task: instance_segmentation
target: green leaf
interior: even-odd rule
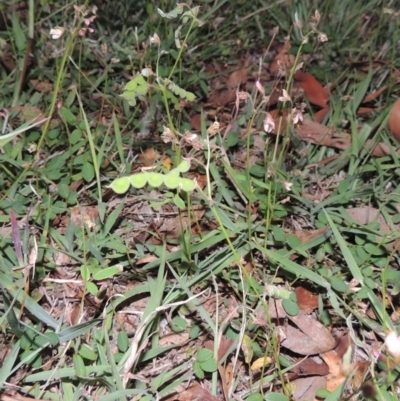
[[[204,379],[205,375],[203,370],[202,370],[199,362],[195,361],[193,364],[193,371],[197,378],[198,377],[200,379]]]
[[[96,284],[92,282],[88,282],[86,285],[86,290],[91,294],[96,296],[97,295],[99,290]]]
[[[21,27],[20,23],[19,14],[14,10],[12,17],[12,29],[16,47],[21,54],[26,50],[27,43],[27,39]]]
[[[7,358],[4,359],[3,363],[0,368],[0,388],[4,388],[5,386],[4,384],[7,380],[10,375],[13,368],[14,364],[16,361],[20,351],[20,344],[19,340],[18,340],[8,346],[12,348],[11,349],[7,354]]]
[[[186,91],[186,99],[191,102],[193,102],[195,99],[196,98],[194,94],[191,92]]]
[[[93,279],[97,281],[104,280],[114,276],[121,272],[121,268],[116,266],[112,266],[114,267],[110,267],[98,270],[94,275],[93,273]]]
[[[264,399],[263,395],[259,393],[252,393],[247,399],[247,401],[263,401]]]
[[[88,162],[85,162],[82,167],[82,176],[86,182],[92,182],[95,176],[95,171],[92,163]]]
[[[129,346],[129,339],[127,333],[123,330],[119,332],[117,336],[117,344],[119,351],[124,353],[125,352],[128,350]]]
[[[132,175],[129,178],[132,186],[137,189],[143,188],[147,183],[148,179],[148,174],[146,173],[140,173]]]
[[[341,278],[337,277],[333,277],[328,281],[330,281],[332,288],[337,291],[343,293],[347,291],[348,287],[346,283]]]
[[[160,8],[157,8],[157,11],[161,17],[168,19],[173,19],[182,14],[183,10],[183,6],[179,5],[173,9],[173,10],[168,13],[163,12]]]
[[[193,191],[196,187],[196,182],[193,180],[185,178],[181,178],[180,182],[180,186],[183,191],[189,192]]]
[[[161,186],[163,184],[165,176],[163,174],[152,172],[154,173],[148,173],[148,184],[152,186],[153,187],[157,188]]]
[[[84,344],[80,347],[79,352],[79,354],[81,357],[90,361],[96,361],[98,357],[98,355],[92,348],[85,344]]]
[[[138,74],[138,75],[126,84],[124,90],[134,92],[138,86],[142,86],[147,84],[145,79],[142,74]]]
[[[330,391],[324,388],[321,388],[317,390],[315,396],[316,394],[316,397],[324,399],[325,398],[330,394]]]
[[[86,367],[82,358],[79,354],[74,354],[73,357],[73,365],[77,376],[80,377],[86,377],[87,375]]]
[[[298,304],[291,299],[290,298],[288,299],[283,299],[282,304],[282,305],[285,310],[289,315],[294,316],[298,315],[299,311],[299,307]]]
[[[171,326],[172,331],[173,331],[176,333],[182,332],[187,329],[187,324],[186,320],[179,316],[177,316],[172,319]]]
[[[201,363],[200,364],[201,369],[205,372],[209,372],[210,373],[215,372],[218,368],[216,360],[213,358]]]
[[[176,168],[177,171],[181,173],[185,173],[189,171],[190,169],[190,164],[188,160],[183,160]]]
[[[128,191],[130,184],[130,177],[122,177],[115,180],[111,183],[110,187],[115,193],[120,194],[126,193]]]
[[[20,303],[25,305],[25,307],[37,321],[44,323],[48,326],[55,329],[59,326],[58,322],[50,315],[36,302],[28,295],[21,291],[17,283],[13,282],[11,278],[6,274],[0,272],[0,287],[6,288],[12,297],[17,299]],[[23,286],[23,283],[20,284]]]
[[[213,357],[213,352],[210,350],[206,348],[202,348],[197,352],[196,357],[196,362],[197,360],[200,364],[201,363],[205,362]]]
[[[67,199],[70,193],[70,188],[68,184],[66,183],[60,183],[58,186],[58,193],[63,199]]]
[[[190,328],[189,335],[190,338],[193,339],[197,338],[200,334],[201,330],[199,326],[197,325],[195,325]]]
[[[63,106],[60,110],[60,113],[63,119],[67,124],[74,125],[76,124],[76,116],[67,108]]]
[[[287,397],[284,395],[280,393],[272,392],[270,392],[266,394],[264,399],[266,400],[264,401],[289,401]]]
[[[185,204],[183,200],[178,196],[180,195],[175,195],[173,199],[174,203],[178,208],[182,210],[185,209]]]
[[[176,174],[171,174],[171,172],[165,176],[164,181],[165,186],[170,189],[177,189],[182,179],[181,177],[174,175]]]
[[[62,343],[69,341],[87,333],[89,330],[93,328],[98,324],[102,322],[102,319],[95,319],[88,322],[82,323],[72,327],[69,327],[63,330],[59,333],[58,332],[59,337],[59,341]]]
[[[26,123],[24,124],[19,128],[5,135],[0,135],[0,149],[2,149],[6,144],[12,140],[18,135],[36,126],[44,123],[48,118],[44,119],[42,119],[33,123]]]

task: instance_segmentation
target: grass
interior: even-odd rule
[[[396,95],[398,16],[383,12],[383,6],[364,2],[236,2],[234,14],[230,1],[207,2],[200,8],[179,8],[169,0],[160,1],[161,15],[153,2],[126,2],[119,8],[106,0],[86,14],[75,0],[62,5],[55,1],[29,2],[26,9],[12,11],[11,4],[1,4],[0,34],[3,52],[1,77],[3,117],[0,144],[0,362],[1,397],[21,395],[47,400],[171,400],[179,393],[182,400],[305,400],[316,395],[324,400],[397,400],[399,373],[399,346],[384,345],[389,332],[398,332],[398,173],[397,145],[386,127],[389,107]],[[241,71],[247,58],[250,72],[257,79],[265,70],[285,37],[290,37],[291,53],[324,85],[331,82],[330,111],[323,123],[352,138],[351,147],[343,151],[300,141],[291,125],[278,137],[262,131],[267,105],[254,87],[241,107],[206,105],[211,85],[223,85],[225,72]],[[322,333],[347,333],[350,345],[340,354],[338,349],[314,352],[323,364],[338,358],[340,382],[325,374],[327,381],[309,393],[300,391],[301,379],[313,382],[319,374],[303,372],[311,358],[286,344],[305,306],[298,289],[307,289],[315,304],[310,317]],[[366,94],[387,85],[388,89],[371,103],[377,111],[361,117],[356,112]],[[373,137],[390,146],[391,154],[375,158],[359,144]],[[317,8],[322,16],[317,30],[327,34],[329,41],[322,44],[308,22]],[[192,115],[199,114],[200,127],[196,132],[190,123]],[[66,29],[59,39],[51,37],[56,26]],[[289,92],[294,83],[292,73],[283,83]],[[326,338],[322,336],[312,345],[322,347]],[[325,159],[339,156],[325,166]]]

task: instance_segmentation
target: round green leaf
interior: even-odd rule
[[[181,178],[180,183],[181,187],[183,191],[189,192],[193,191],[196,187],[196,182],[193,180],[185,178]]]
[[[347,291],[348,286],[347,285],[343,280],[338,277],[333,277],[329,280],[332,287],[333,289],[339,292],[343,292]]]
[[[191,102],[193,102],[195,99],[195,95],[191,92],[186,92],[186,99]]]
[[[202,379],[204,379],[205,375],[203,370],[201,368],[199,362],[195,361],[193,364],[193,371],[197,378]]]
[[[137,173],[139,174],[135,174],[129,177],[130,178],[130,182],[133,187],[137,189],[143,188],[146,184],[148,180],[148,174],[146,173]]]
[[[78,352],[81,357],[90,361],[96,361],[98,356],[96,352],[86,344],[84,344],[80,347],[79,352]]]
[[[210,373],[215,372],[218,368],[216,360],[213,358],[201,363],[200,364],[201,369],[205,372],[209,372]]]
[[[72,125],[76,123],[76,118],[74,114],[67,108],[65,107],[61,107],[60,112],[61,115],[63,119],[67,124],[71,124]]]
[[[200,363],[206,362],[207,361],[213,357],[213,355],[212,351],[206,348],[202,348],[197,352],[196,357],[196,361],[198,361]]]
[[[283,394],[274,392],[269,392],[271,393],[267,393],[264,399],[266,401],[289,401],[287,397]]]
[[[75,144],[81,139],[82,135],[82,131],[80,129],[76,129],[72,131],[70,137],[69,135],[69,140],[72,145]]]
[[[69,195],[70,191],[69,185],[66,183],[60,183],[58,186],[58,193],[63,199],[67,199]]]
[[[316,397],[324,399],[328,397],[330,395],[330,391],[324,388],[321,388],[317,390],[315,396],[316,394]]]
[[[128,191],[130,184],[130,178],[128,177],[122,177],[115,180],[111,183],[110,187],[115,193],[120,194],[126,193]]]
[[[181,173],[185,173],[189,171],[190,169],[190,165],[189,161],[185,160],[183,160],[175,169]]]
[[[86,182],[92,182],[95,176],[95,171],[92,163],[88,162],[85,162],[82,167],[82,176]]]
[[[299,308],[297,302],[295,302],[291,299],[290,298],[288,299],[283,299],[282,304],[283,307],[288,314],[292,316],[296,316],[299,312]]]
[[[200,334],[201,331],[200,326],[196,325],[192,326],[189,332],[189,338],[193,339],[197,338]]]
[[[177,316],[172,319],[171,326],[172,331],[173,331],[176,333],[182,332],[187,329],[187,324],[186,320],[179,316]]]
[[[259,393],[252,393],[254,394],[250,394],[250,395],[247,399],[247,401],[263,401],[264,399],[263,395]]]
[[[176,175],[171,175],[171,172],[164,177],[164,183],[166,187],[170,189],[174,189],[178,188],[179,185],[182,179],[182,178]]]
[[[86,287],[87,291],[93,295],[96,295],[98,292],[98,287],[92,282],[88,282],[86,285]]]
[[[153,173],[147,173],[148,175],[148,184],[156,188],[160,187],[163,184],[164,180],[164,175],[159,173],[151,172]]]

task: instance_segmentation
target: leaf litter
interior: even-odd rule
[[[271,318],[279,330],[279,344],[282,355],[290,357],[293,365],[289,371],[295,388],[293,396],[297,400],[313,399],[318,389],[323,387],[333,391],[345,382],[349,376],[349,368],[356,372],[352,378],[355,387],[359,386],[367,363],[364,359],[346,365],[344,360],[345,354],[353,345],[346,334],[339,341],[332,335],[332,326],[320,324],[316,311],[320,303],[320,295],[296,284],[294,291],[300,311],[295,315],[288,313],[280,299],[270,296],[268,302],[268,313],[262,310],[256,314],[255,322],[261,327],[269,327]],[[190,211],[181,209],[177,206],[161,205],[164,193],[156,191],[149,193],[145,191],[132,198],[114,196],[106,202],[111,210],[121,207],[120,217],[126,225],[115,232],[129,244],[142,249],[136,260],[136,264],[157,262],[154,256],[147,259],[154,249],[151,245],[160,245],[164,241],[175,243],[179,239],[183,228],[186,232],[197,226],[196,233],[206,237],[218,224],[210,219],[209,224],[200,226],[201,221],[206,219],[208,205],[201,203],[194,205]],[[330,93],[311,73],[297,70],[294,74],[293,90],[285,96],[296,100],[302,92],[311,104],[318,107],[312,119],[305,117],[293,126],[294,135],[302,141],[343,150],[351,149],[354,139],[346,130],[341,131],[325,126],[322,122],[330,111]],[[240,126],[240,110],[246,107],[247,99],[239,90],[254,86],[254,79],[250,75],[252,67],[247,56],[237,70],[228,76],[208,98],[204,106],[214,110],[209,115],[225,123],[227,137],[235,125]],[[58,309],[57,318],[66,309],[66,322],[72,326],[82,321],[82,309],[78,304],[83,300],[84,320],[89,321],[97,315],[102,300],[86,295],[78,283],[84,283],[75,273],[69,276],[67,266],[73,264],[73,259],[66,254],[65,250],[58,253],[69,257],[57,259],[57,253],[54,254],[56,268],[53,275],[54,280],[60,280],[61,288],[54,287],[54,294],[62,294],[75,301],[64,304],[51,303],[51,308]],[[95,230],[100,216],[98,206],[72,207],[63,218],[54,220],[51,226],[61,234],[66,234],[71,223],[82,229]],[[228,399],[235,380],[241,366],[232,353],[226,355],[234,340],[221,335],[218,339],[218,363],[224,356],[226,361],[218,366],[223,396]],[[388,236],[399,230],[397,225],[391,224],[378,209],[371,207],[346,208],[346,214],[362,227],[378,221],[378,231]],[[207,382],[189,381],[176,388],[176,394],[165,396],[163,400],[217,400]],[[204,341],[204,347],[214,351],[215,341],[204,335],[194,339],[189,337],[187,332],[162,334],[157,345],[180,347],[181,359],[186,351]],[[199,298],[199,302],[213,320],[218,315],[233,322],[239,315],[231,314],[226,305],[218,304],[215,297]],[[283,46],[271,64],[268,78],[285,69],[286,77],[293,65],[294,58],[289,52],[289,46]],[[269,110],[277,128],[269,133],[280,136],[287,126],[292,126],[293,116],[290,110]],[[359,145],[366,151],[377,157],[388,156],[397,151],[387,144],[373,139]],[[250,164],[239,145],[232,156],[236,167],[256,166],[263,158],[263,151],[253,152]],[[327,233],[327,226],[314,230],[293,230],[294,236],[304,245]],[[122,309],[118,315],[119,324],[127,332],[133,332],[140,325],[141,319],[130,316],[129,311]],[[261,82],[272,91],[267,106],[271,107],[278,104],[283,90],[279,82],[280,75],[270,82]],[[151,167],[162,157],[153,147],[139,153],[140,166]],[[398,124],[398,108],[396,101],[389,115],[388,126],[393,136],[399,140]],[[136,301],[129,301],[135,316],[145,313],[147,304],[151,301],[151,296],[145,296]],[[110,299],[130,291],[136,291],[136,286],[132,288],[122,279],[106,298]],[[274,358],[261,356],[252,370],[257,371],[263,369],[272,362]],[[384,87],[363,98],[363,103],[371,103],[389,87]],[[172,352],[157,361],[158,367],[172,366],[167,359],[177,356]],[[246,271],[257,276],[257,259],[246,263]],[[193,129],[201,130],[201,119],[198,114],[193,114],[191,121]],[[389,239],[387,245],[389,251],[398,250],[398,241]],[[255,147],[264,149],[266,142],[259,137]],[[147,365],[140,371],[151,378],[152,372]],[[169,243],[168,250],[177,252],[183,249],[181,245],[172,247]],[[378,110],[361,106],[358,110],[364,113]],[[318,201],[322,202],[330,196],[327,190]],[[238,139],[243,139],[248,134],[246,126]],[[108,277],[103,284],[107,287],[113,282]],[[111,350],[118,353],[118,345],[114,342]],[[167,327],[171,322],[171,317],[166,315]],[[234,101],[234,111],[228,110]],[[287,288],[276,287],[283,293]],[[376,235],[376,240],[380,241],[383,237]],[[196,319],[201,321],[201,317],[197,312]],[[227,290],[220,285],[222,293]],[[292,261],[298,254],[293,253]],[[256,128],[252,134],[257,134]]]

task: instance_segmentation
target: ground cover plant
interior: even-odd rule
[[[175,3],[171,1],[127,1],[118,5],[106,0],[97,4],[46,0],[0,3],[1,96],[0,171],[0,400],[154,400],[175,401],[398,400],[399,388],[400,339],[399,334],[399,153],[400,127],[398,35],[399,13],[394,3],[373,2],[281,1]]]

